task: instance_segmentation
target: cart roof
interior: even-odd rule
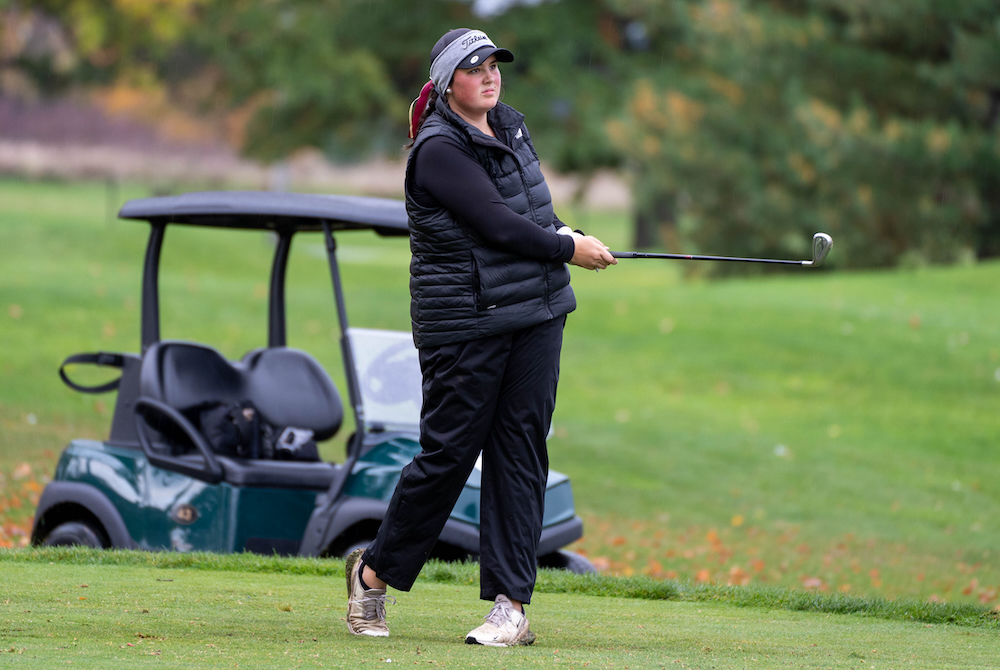
[[[217,191],[213,192],[194,192],[176,196],[154,197],[127,201],[119,213],[119,218],[254,230],[297,231],[321,231],[323,220],[328,221],[332,230],[370,229],[383,236],[408,235],[408,222],[404,201],[371,197],[263,192],[257,191]]]

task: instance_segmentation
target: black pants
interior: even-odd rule
[[[564,316],[533,327],[461,343],[419,350],[424,389],[420,430],[421,452],[404,469],[378,533],[362,560],[393,588],[409,591],[446,522],[479,455],[483,454],[480,518],[480,554],[481,598],[493,601],[498,594],[529,603],[537,572],[536,551],[541,531],[548,460],[545,441],[555,404]]]

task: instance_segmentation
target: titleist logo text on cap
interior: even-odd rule
[[[489,39],[486,35],[480,34],[471,36],[465,39],[461,43],[463,49],[468,49],[470,45],[480,41]]]

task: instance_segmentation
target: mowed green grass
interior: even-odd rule
[[[691,263],[632,260],[598,274],[572,270],[579,307],[568,321],[550,457],[552,468],[569,473],[588,535],[576,546],[608,574],[642,574],[698,582],[763,585],[996,605],[1000,600],[1000,462],[994,449],[1000,429],[1000,312],[997,308],[998,263],[904,272],[838,273],[835,242],[828,271],[792,270],[745,279],[710,281],[684,276]],[[147,225],[108,219],[105,193],[101,185],[0,182],[0,471],[4,476],[0,508],[6,542],[18,545],[40,488],[68,438],[106,435],[115,397],[79,395],[63,387],[55,373],[62,358],[77,351],[137,351],[139,336],[139,285]],[[234,358],[264,343],[270,244],[265,235],[170,228],[162,257],[163,336],[207,342]],[[355,232],[338,238],[353,326],[408,329],[408,243]],[[313,353],[342,383],[328,270],[318,235],[294,244],[289,281],[289,343]],[[563,220],[598,235],[614,248],[626,248],[629,227],[624,213],[560,211]],[[347,426],[323,449],[326,458],[340,460]],[[79,378],[96,379],[101,375],[81,368]],[[146,196],[136,187],[122,197]]]
[[[396,593],[396,603],[388,605],[389,639],[351,637],[344,624],[343,563],[330,560],[318,568],[310,562],[286,560],[276,572],[273,559],[233,557],[207,565],[196,560],[186,567],[159,565],[155,556],[148,563],[123,554],[119,566],[91,560],[84,550],[73,555],[64,552],[2,561],[5,579],[0,607],[0,665],[104,667],[117,662],[133,667],[386,667],[390,665],[455,668],[483,667],[718,668],[992,668],[998,651],[995,624],[974,626],[878,619],[858,614],[833,616],[823,613],[738,607],[717,601],[687,602],[559,593],[543,587],[558,576],[545,572],[528,613],[538,640],[533,647],[494,649],[463,644],[464,635],[479,623],[489,605],[478,600],[478,588],[467,581],[474,571],[464,568],[452,571],[459,579],[437,578],[449,569],[434,565],[409,593]],[[571,580],[585,586],[589,579],[574,576]]]

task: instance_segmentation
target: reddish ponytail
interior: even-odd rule
[[[433,81],[428,81],[422,88],[420,94],[411,104],[409,111],[409,120],[410,118],[408,138],[412,140],[416,138],[429,97],[434,88]]]

